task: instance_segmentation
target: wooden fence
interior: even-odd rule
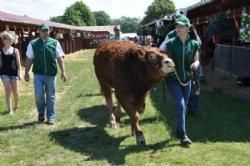
[[[245,47],[231,46],[221,45],[217,45],[215,50],[215,54],[214,58],[215,62],[215,67],[224,71],[235,75],[239,77],[250,77],[250,48]]]

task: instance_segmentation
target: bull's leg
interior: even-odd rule
[[[109,111],[110,117],[109,116],[109,121],[111,125],[111,127],[115,129],[116,127],[117,129],[116,118],[114,113],[113,104],[112,95],[107,97],[105,95],[106,105]]]
[[[114,114],[117,122],[120,122],[120,119],[122,115],[121,106],[121,105],[117,99],[117,107],[114,107]]]
[[[129,116],[130,116],[131,121],[131,125],[132,135],[136,137],[136,141],[138,145],[146,145],[146,143],[144,135],[140,127],[139,122],[139,114],[138,112],[134,110],[135,111],[130,112]]]
[[[110,116],[109,119],[109,123],[110,123],[112,128],[117,128],[116,120],[113,109],[113,102],[112,95],[112,91],[111,87],[110,87],[106,85],[101,84],[101,90],[105,98],[106,103],[106,107],[108,108]]]
[[[131,126],[132,136],[134,136],[136,137],[136,141],[138,145],[146,145],[146,143],[143,132],[142,131],[139,124],[139,115],[138,110],[139,110],[142,108],[140,107],[145,108],[143,107],[144,106],[138,107],[142,104],[139,104],[139,106],[136,106],[131,99],[133,99],[133,96],[126,96],[120,95],[120,94],[116,92],[116,97],[122,106],[129,116],[131,121]]]

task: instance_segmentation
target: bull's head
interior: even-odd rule
[[[150,47],[146,47],[144,48],[140,48],[136,49],[137,54],[140,59],[146,63],[149,68],[153,70],[157,70],[161,75],[165,76],[174,71],[174,66],[175,68],[174,62],[165,54],[161,53],[159,49],[157,48]]]

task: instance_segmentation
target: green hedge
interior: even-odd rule
[[[250,41],[250,14],[245,13],[244,14],[243,13],[241,17],[241,21],[240,36],[241,40],[248,41]]]

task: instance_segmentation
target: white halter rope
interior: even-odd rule
[[[187,86],[189,83],[190,82],[184,83],[181,81],[175,68],[174,67],[174,72],[176,76],[179,83],[183,86]]]

